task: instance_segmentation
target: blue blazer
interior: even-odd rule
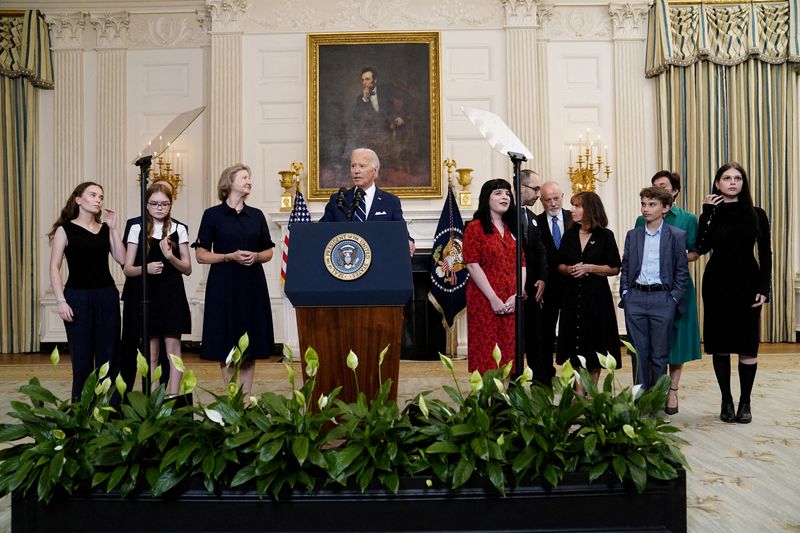
[[[374,199],[367,217],[367,222],[386,221],[402,221],[405,223],[399,198],[392,194],[376,187]],[[338,192],[331,195],[320,222],[347,222],[346,215],[337,205]],[[355,186],[346,191],[345,196],[345,209],[349,209],[354,197]]]
[[[686,311],[685,293],[689,278],[686,248],[686,231],[664,222],[661,229],[659,256],[659,274],[662,284],[665,288],[678,303],[677,310],[682,313]],[[645,228],[642,226],[629,231],[626,236],[620,276],[620,300],[619,307],[624,308],[624,298],[623,293],[630,290],[641,273],[643,258],[645,234]]]

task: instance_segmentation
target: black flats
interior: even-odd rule
[[[732,423],[738,421],[734,411],[734,406],[732,402],[730,403],[722,403],[720,415],[720,420],[727,423]]]
[[[752,416],[749,403],[740,403],[736,414],[735,421],[742,424],[749,424],[752,420]]]

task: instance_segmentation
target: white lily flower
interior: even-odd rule
[[[209,420],[220,425],[221,426],[225,426],[222,416],[219,412],[209,408],[204,408],[205,414]]]

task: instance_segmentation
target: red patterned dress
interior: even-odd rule
[[[497,368],[491,355],[497,343],[502,353],[501,366],[514,359],[515,351],[515,313],[498,315],[494,313],[488,300],[470,277],[467,287],[468,359],[469,372],[477,370],[481,373]],[[477,263],[481,267],[497,296],[504,301],[516,292],[515,265],[515,238],[506,225],[503,237],[494,226],[492,234],[485,234],[479,220],[473,220],[466,226],[463,243],[463,252],[464,264]]]

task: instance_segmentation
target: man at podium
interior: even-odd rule
[[[357,148],[351,152],[350,161],[350,176],[355,186],[347,190],[343,187],[330,197],[320,222],[366,222],[401,221],[405,223],[399,198],[388,192],[380,189],[374,184],[379,172],[380,164],[378,156],[373,150],[366,148]],[[409,236],[409,246],[410,256],[414,255],[415,247],[413,239]]]

